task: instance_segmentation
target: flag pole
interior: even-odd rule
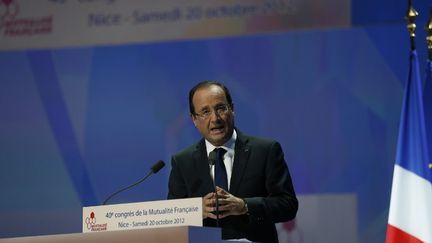
[[[432,45],[432,6],[429,9],[429,18],[427,22],[425,27],[426,33],[426,40],[428,51],[428,59],[426,73],[426,79],[424,87],[423,96],[425,111],[425,120],[428,127],[426,128],[432,129],[432,127],[429,123],[430,123],[432,116],[432,112],[429,110],[432,108],[431,104],[432,100],[431,96],[429,94],[432,90],[430,90],[432,82]],[[432,137],[432,130],[427,131],[428,135],[429,151],[432,151],[431,141]],[[428,163],[428,169],[432,169],[432,163]]]
[[[426,32],[427,34],[426,39],[428,51],[428,58],[430,62],[432,59],[432,6],[429,10],[429,18],[425,27]]]
[[[410,37],[410,42],[411,50],[415,50],[415,33],[416,27],[415,20],[418,15],[418,12],[413,8],[412,4],[412,0],[409,0],[408,4],[408,8],[407,13],[405,19],[406,17],[407,23],[408,21],[407,27]]]

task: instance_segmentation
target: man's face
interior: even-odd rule
[[[192,119],[195,125],[204,138],[214,145],[216,146],[220,146],[226,143],[231,138],[234,127],[234,113],[227,101],[223,89],[216,85],[213,85],[201,88],[196,91],[192,98],[192,101],[196,115],[192,114]],[[207,113],[207,117],[201,115]],[[228,110],[224,109],[228,106]]]

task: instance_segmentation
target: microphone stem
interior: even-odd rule
[[[120,193],[135,186],[135,185],[139,184],[149,177],[149,176],[153,174],[153,171],[150,171],[145,177],[133,184],[116,192],[112,194],[104,201],[102,205],[106,205],[106,204],[111,198]]]

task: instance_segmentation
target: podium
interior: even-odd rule
[[[219,228],[214,228],[191,226],[179,226],[177,227],[168,227],[148,229],[123,230],[119,231],[112,231],[92,233],[82,233],[66,234],[12,238],[0,239],[0,243],[79,243],[98,243],[102,242],[107,243],[164,243],[200,243],[204,242],[209,243],[229,242],[221,240],[221,232]]]
[[[73,243],[77,242],[90,243],[139,243],[143,242],[148,243],[212,243],[227,242],[221,240],[221,229],[202,227],[202,198],[189,198],[181,199],[156,201],[110,205],[106,205],[90,207],[84,207],[82,221],[83,233],[64,234],[14,238],[0,239],[0,243]]]
[[[23,237],[0,239],[0,243],[78,243],[82,242],[91,243],[97,243],[101,242],[108,243],[139,243],[143,242],[150,243],[212,243],[227,242],[222,240],[221,228],[210,228],[202,227],[202,198],[188,198],[182,199],[155,201],[135,203],[129,203],[88,207],[83,207],[83,216],[82,221],[83,233],[50,235]]]

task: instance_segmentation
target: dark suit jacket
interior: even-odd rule
[[[233,167],[229,192],[235,196],[245,199],[249,210],[248,214],[239,216],[229,216],[219,221],[222,228],[222,239],[246,238],[256,242],[278,242],[277,234],[274,223],[294,219],[298,208],[298,203],[280,144],[276,141],[253,137],[245,135],[236,130],[237,134]],[[204,138],[196,144],[172,156],[172,169],[170,173],[168,199],[195,197],[202,197],[208,193],[214,191],[214,186],[210,174],[209,165]],[[215,226],[216,222],[212,219],[204,219],[203,226]]]

